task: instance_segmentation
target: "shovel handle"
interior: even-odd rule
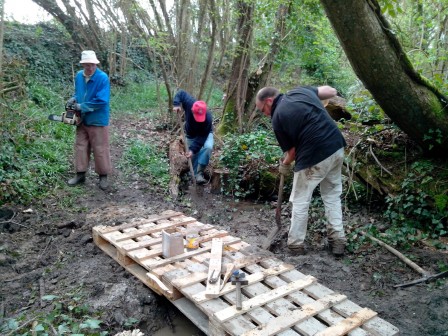
[[[284,179],[284,175],[282,174],[280,174],[280,178],[277,203],[275,218],[276,224],[279,227],[277,228],[281,228],[281,209],[283,198]]]

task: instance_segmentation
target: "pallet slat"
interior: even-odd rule
[[[246,301],[242,302],[242,309],[238,310],[233,306],[229,307],[222,311],[215,313],[215,316],[219,321],[224,322],[234,317],[235,316],[240,315],[246,312],[254,307],[258,307],[285,296],[297,290],[303,289],[304,287],[308,286],[314,282],[315,278],[309,275],[306,279],[302,279],[294,281],[289,283],[284,286],[277,288],[271,291],[260,295]]]

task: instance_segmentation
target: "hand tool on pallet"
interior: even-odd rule
[[[259,262],[264,259],[268,258],[270,256],[262,255],[250,255],[233,261],[233,262],[226,264],[226,268],[224,274],[223,280],[221,285],[220,290],[221,291],[227,283],[231,277],[235,269],[241,269],[249,265],[258,263]],[[242,249],[245,250],[247,249]]]
[[[284,179],[284,175],[280,173],[280,178],[277,203],[275,218],[276,223],[276,227],[271,230],[266,239],[262,245],[263,250],[264,249],[269,249],[273,243],[274,239],[281,229],[282,228],[281,221],[281,209],[283,198]]]
[[[234,271],[231,278],[232,284],[236,286],[236,309],[241,311],[242,307],[242,299],[241,286],[243,285],[247,285],[248,281],[245,277],[245,273],[238,270],[237,270],[235,271]]]
[[[185,150],[186,155],[189,151],[188,145],[185,133],[183,124],[182,123],[181,112],[177,112],[179,125],[181,130],[182,140],[184,142]],[[190,171],[191,177],[193,184],[193,192],[196,193],[196,180],[194,172],[194,167],[193,169],[192,160],[190,156],[188,159],[188,163]],[[183,112],[183,109],[179,110]]]
[[[234,263],[230,263],[226,265],[226,269],[224,274],[223,281],[220,287],[220,292],[226,284],[230,278],[235,268],[235,264]]]

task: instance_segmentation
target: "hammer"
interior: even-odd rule
[[[241,285],[247,285],[249,281],[245,279],[245,273],[237,270],[233,272],[231,279],[231,283],[236,286],[236,308],[237,310],[241,310],[242,308]]]

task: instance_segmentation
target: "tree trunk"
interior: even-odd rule
[[[291,1],[288,2],[279,6],[276,15],[275,32],[271,35],[273,35],[270,45],[270,49],[268,53],[264,58],[264,62],[260,62],[260,67],[250,76],[248,93],[247,98],[247,111],[253,111],[248,119],[248,127],[249,129],[256,118],[262,116],[255,109],[255,100],[257,92],[266,85],[271,75],[274,63],[282,46],[282,41],[286,33],[286,21],[287,17],[290,13]]]
[[[4,0],[0,0],[0,92],[2,92],[3,88],[3,48],[4,28]]]
[[[439,154],[445,155],[448,148],[448,98],[445,97],[415,71],[394,34],[392,29],[381,13],[380,8],[376,0],[321,0],[327,14],[351,64],[355,72],[387,115],[406,133],[426,151],[435,155]]]
[[[246,103],[246,97],[248,86],[248,72],[250,64],[250,49],[253,32],[253,24],[252,19],[254,11],[254,4],[241,0],[237,2],[238,20],[238,42],[236,46],[235,54],[232,65],[232,72],[227,86],[226,95],[226,100],[222,118],[217,130],[219,134],[233,133],[236,131],[243,132],[243,116]]]
[[[67,13],[61,8],[55,0],[31,0],[41,7],[54,17],[58,21],[62,24],[70,35],[72,39],[78,46],[80,50],[86,49],[90,49],[94,50],[98,53],[102,53],[106,54],[97,43],[98,39],[94,36],[94,32],[87,32],[86,28],[83,24],[81,18],[77,17],[75,9],[67,0],[63,0],[63,2],[66,7]]]

